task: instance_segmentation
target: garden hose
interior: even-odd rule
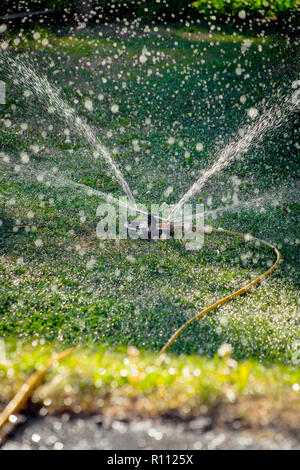
[[[254,286],[259,284],[265,279],[279,266],[281,259],[281,255],[279,251],[276,247],[264,240],[241,233],[228,230],[221,228],[215,228],[211,227],[209,232],[224,233],[233,236],[237,236],[244,239],[244,241],[253,241],[265,245],[274,250],[276,257],[275,263],[265,272],[250,283],[229,295],[217,301],[204,309],[183,324],[171,337],[160,351],[159,354],[165,353],[182,333],[188,325],[207,314],[213,310],[250,290]],[[8,422],[11,415],[16,414],[24,407],[36,388],[40,385],[48,369],[52,367],[55,362],[59,361],[74,351],[74,348],[70,348],[49,359],[47,363],[29,377],[27,381],[21,386],[19,390],[0,415],[0,444],[4,442],[5,438],[7,437],[8,431],[5,432],[5,426]],[[203,230],[200,227],[194,226],[192,230]]]
[[[16,394],[3,410],[0,415],[0,445],[2,444],[7,436],[9,431],[6,431],[5,428],[11,416],[16,414],[20,412],[26,404],[29,399],[32,395],[34,391],[41,383],[46,373],[54,364],[67,356],[73,352],[75,348],[69,348],[56,355],[52,357],[39,369],[28,378],[26,382],[24,382]]]
[[[232,236],[237,236],[244,239],[244,241],[252,241],[260,243],[258,244],[263,244],[274,250],[276,256],[276,260],[274,264],[266,271],[261,275],[245,286],[234,292],[220,299],[204,309],[188,320],[176,331],[163,347],[160,351],[159,354],[165,353],[178,338],[183,332],[188,325],[204,316],[213,310],[235,298],[245,293],[255,286],[259,284],[271,274],[279,265],[282,257],[278,249],[267,241],[248,235],[238,232],[227,230],[222,228],[218,228],[210,227],[210,232],[225,233]],[[204,230],[199,227],[193,225],[193,230]]]

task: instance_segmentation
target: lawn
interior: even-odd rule
[[[66,345],[134,346],[152,353],[158,351],[179,326],[205,306],[232,292],[264,272],[275,258],[267,248],[246,245],[237,239],[222,235],[206,235],[203,250],[187,251],[181,241],[100,241],[96,235],[98,196],[89,194],[89,187],[120,197],[123,191],[102,160],[93,158],[91,149],[82,135],[75,134],[57,114],[49,113],[26,84],[9,75],[5,66],[5,54],[22,57],[50,82],[94,129],[103,143],[110,149],[139,203],[175,204],[200,174],[212,164],[219,152],[238,130],[251,121],[248,110],[255,107],[260,114],[279,89],[288,96],[299,73],[299,43],[280,36],[257,33],[237,33],[224,27],[211,31],[206,27],[176,25],[148,27],[137,24],[117,24],[74,30],[65,27],[47,28],[36,27],[34,32],[18,30],[7,34],[8,49],[2,53],[1,79],[8,83],[6,105],[0,105],[1,126],[0,183],[0,336],[9,342],[13,339],[53,341]],[[283,363],[291,367],[299,366],[300,356],[297,264],[299,260],[297,177],[299,170],[299,150],[295,114],[232,165],[214,176],[193,200],[202,202],[209,213],[205,222],[266,239],[280,247],[284,261],[275,274],[248,294],[230,302],[189,327],[172,348],[172,353],[213,357],[223,342],[232,344],[234,359],[252,359],[266,363]],[[242,203],[230,211],[211,213],[216,208],[232,205],[236,200]],[[72,181],[86,186],[73,186]]]

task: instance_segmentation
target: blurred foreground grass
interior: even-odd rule
[[[279,424],[294,430],[298,429],[300,413],[300,371],[292,367],[276,365],[265,366],[255,361],[236,362],[231,356],[230,346],[224,344],[219,348],[218,353],[210,360],[194,356],[158,355],[141,351],[133,347],[113,349],[83,347],[76,351],[49,370],[45,383],[34,392],[31,405],[37,407],[42,415],[59,412],[88,413],[102,413],[120,418],[136,416],[179,416],[183,418],[212,413],[221,405],[224,414],[220,419],[238,420],[244,425]],[[55,344],[40,345],[37,341],[30,344],[7,342],[2,349],[2,361],[0,367],[1,386],[0,399],[2,404],[9,400],[29,375],[46,362],[56,348]]]

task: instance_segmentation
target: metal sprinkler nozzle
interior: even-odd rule
[[[149,212],[147,216],[147,221],[127,223],[126,227],[129,233],[136,235],[140,238],[150,240],[155,240],[163,238],[174,238],[174,227],[173,223],[164,222],[157,216]]]
[[[174,238],[174,224],[171,222],[166,222],[162,220],[158,217],[150,213],[148,215],[148,239],[160,239],[164,237],[165,234],[165,238]]]

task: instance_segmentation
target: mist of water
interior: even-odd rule
[[[130,211],[146,215],[149,214],[136,205],[134,206],[130,201],[126,201],[115,197],[110,193],[106,193],[81,183],[79,183],[73,180],[54,173],[44,168],[41,171],[31,167],[23,167],[21,172],[18,172],[19,178],[24,178],[26,182],[31,181],[36,181],[50,183],[52,188],[65,188],[70,187],[73,189],[78,189],[84,191],[89,196],[95,196],[110,204],[112,204],[116,206],[125,208]],[[15,171],[15,165],[10,162],[5,162],[0,160],[0,164]],[[4,198],[3,197],[0,193],[0,198]]]
[[[19,81],[31,89],[32,91],[46,107],[47,111],[54,113],[59,119],[63,119],[66,124],[79,136],[84,138],[90,145],[105,161],[109,166],[135,208],[136,202],[128,184],[117,165],[113,160],[108,149],[104,146],[96,135],[96,131],[88,124],[84,118],[80,117],[72,107],[65,101],[61,98],[59,90],[55,86],[51,85],[45,75],[41,76],[33,69],[31,64],[27,63],[20,58],[13,58],[7,55],[5,58],[5,65]]]
[[[171,211],[168,217],[168,221],[192,197],[201,190],[205,183],[216,173],[230,165],[237,156],[242,157],[250,148],[254,144],[260,143],[264,137],[269,131],[273,131],[282,125],[282,124],[288,117],[293,110],[293,101],[290,99],[278,99],[273,103],[269,103],[258,119],[242,131],[242,136],[236,136],[221,152],[211,167],[199,178],[193,184]]]
[[[249,200],[242,200],[223,206],[217,207],[216,209],[206,210],[204,213],[205,217],[214,217],[229,212],[235,212],[251,210],[264,211],[266,207],[274,207],[287,202],[294,202],[299,200],[299,188],[295,187],[291,187],[292,181],[289,186],[286,183],[275,190],[270,190],[260,195]],[[197,214],[191,214],[190,216],[186,215],[184,220],[187,221],[196,218]],[[182,222],[182,217],[180,218],[174,218],[174,222]],[[202,216],[202,213],[198,214]]]

